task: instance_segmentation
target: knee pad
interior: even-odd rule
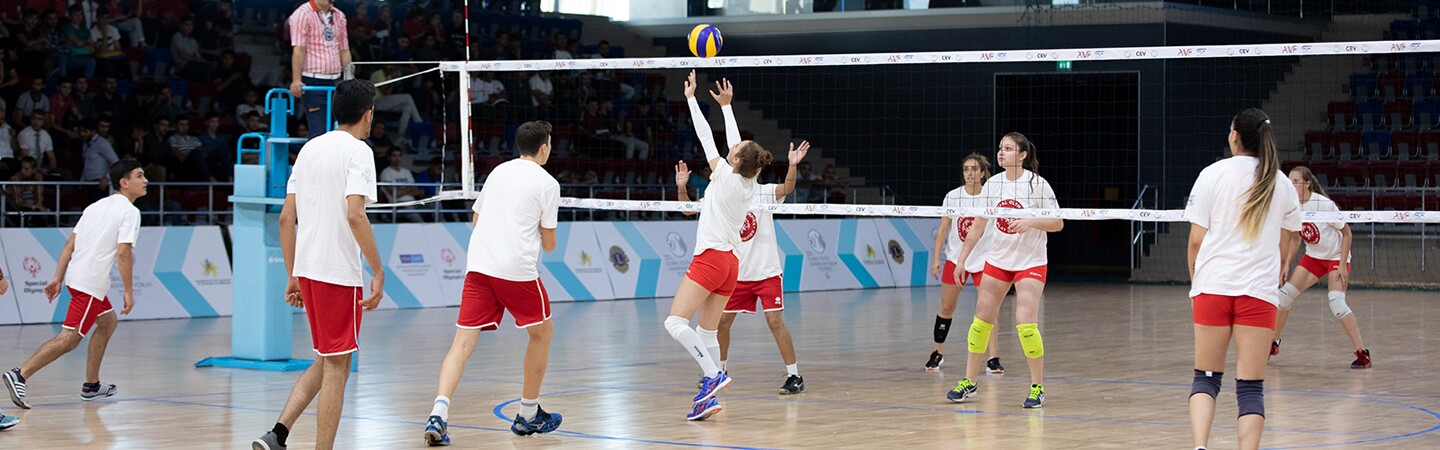
[[[1044,354],[1043,342],[1037,324],[1020,324],[1016,326],[1019,336],[1022,348],[1027,358],[1034,359],[1041,358]]]
[[[1254,414],[1262,417],[1266,416],[1264,410],[1263,380],[1242,380],[1236,379],[1236,394],[1238,409],[1238,417]]]
[[[975,316],[972,322],[968,337],[968,348],[971,353],[985,353],[988,348],[988,342],[990,337],[990,333],[994,326]]]
[[[1214,372],[1195,369],[1193,378],[1191,396],[1202,393],[1210,396],[1216,398],[1221,388],[1223,372]]]
[[[718,338],[718,330],[710,330],[704,329],[702,325],[696,329],[696,333],[698,334],[703,345],[704,345],[708,348],[713,347],[719,347]]]
[[[1279,302],[1277,306],[1279,310],[1290,310],[1294,301],[1300,294],[1300,292],[1294,285],[1287,282],[1279,291]]]
[[[668,333],[674,338],[679,339],[680,334],[685,330],[689,328],[689,320],[678,316],[669,316],[664,322],[664,326]]]
[[[1342,291],[1329,291],[1328,296],[1328,303],[1330,308],[1336,319],[1340,319],[1352,313],[1346,301],[1346,293]]]
[[[934,327],[934,342],[939,343],[944,343],[948,336],[953,319],[954,318],[942,318],[937,315]]]

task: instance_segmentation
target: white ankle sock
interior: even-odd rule
[[[520,415],[522,419],[528,421],[533,420],[538,413],[539,404],[538,403],[538,399],[527,399],[521,398],[521,410]]]
[[[431,416],[439,416],[442,421],[448,422],[448,412],[450,399],[445,396],[437,396],[434,402],[434,405],[432,409]]]
[[[799,376],[798,367],[798,363],[794,364],[790,364],[786,365],[786,368],[788,375],[794,375]]]
[[[721,360],[719,364],[719,369],[722,371],[728,371],[728,361],[726,360]]]

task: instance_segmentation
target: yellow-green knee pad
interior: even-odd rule
[[[1034,359],[1042,357],[1044,354],[1043,342],[1037,324],[1020,324],[1016,326],[1021,343],[1022,348],[1027,358]]]
[[[968,336],[968,348],[971,353],[985,353],[988,348],[988,343],[994,324],[988,323],[977,317],[975,317],[972,322]]]

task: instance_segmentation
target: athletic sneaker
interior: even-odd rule
[[[1371,357],[1367,348],[1362,350],[1359,350],[1354,353],[1357,358],[1350,366],[1353,369],[1367,369],[1372,367]]]
[[[113,396],[118,392],[117,386],[113,384],[97,384],[93,386],[82,385],[82,390],[80,394],[81,400],[86,402]]]
[[[701,378],[697,381],[696,388],[698,390],[704,389],[705,377],[702,372],[699,376]],[[721,373],[725,373],[727,371],[722,370]]]
[[[263,435],[252,442],[252,450],[286,450],[286,446],[280,445],[277,436],[274,431],[268,431]]]
[[[1023,405],[1023,408],[1030,409],[1043,407],[1044,393],[1044,388],[1040,385],[1032,384],[1028,396]]]
[[[1001,364],[1000,357],[990,357],[986,364],[988,373],[997,374],[1001,374],[1005,373],[1005,369]]]
[[[968,398],[975,396],[978,391],[978,389],[974,382],[967,378],[961,380],[957,383],[956,387],[947,393],[947,399],[955,403],[962,403]]]
[[[1281,340],[1277,339],[1276,340],[1272,340],[1272,344],[1270,350],[1269,356],[1273,357],[1278,355],[1280,352],[1280,348]]]
[[[0,412],[0,430],[7,429],[13,427],[19,423],[20,419],[15,416],[8,416]]]
[[[701,421],[713,416],[721,411],[722,407],[717,398],[711,398],[705,402],[694,404],[691,413],[687,414],[687,421]]]
[[[694,397],[693,402],[699,404],[707,401],[715,396],[717,392],[727,386],[732,380],[727,376],[725,372],[719,372],[714,378],[706,377],[702,378],[701,388],[699,393]]]
[[[562,421],[562,416],[558,414],[552,414],[545,411],[537,406],[537,413],[535,417],[528,421],[524,420],[520,415],[516,416],[512,424],[511,431],[517,435],[524,436],[539,433],[548,433],[557,429],[560,425]]]
[[[927,372],[937,372],[944,361],[943,355],[937,351],[932,351],[927,362],[924,367]]]
[[[779,395],[792,395],[800,393],[804,391],[804,379],[799,375],[788,375],[788,376],[784,384],[779,391]]]
[[[25,399],[26,395],[26,384],[17,367],[11,370],[4,372],[3,377],[7,390],[12,401],[16,406],[26,410],[32,408]]]
[[[446,422],[439,416],[431,415],[428,420],[424,435],[424,439],[427,445],[432,446],[447,446],[451,443],[448,435]]]

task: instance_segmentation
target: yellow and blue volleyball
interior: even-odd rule
[[[689,35],[688,40],[688,47],[694,56],[707,58],[716,56],[722,47],[723,39],[719,30],[714,26],[707,24],[700,24],[695,27]]]

